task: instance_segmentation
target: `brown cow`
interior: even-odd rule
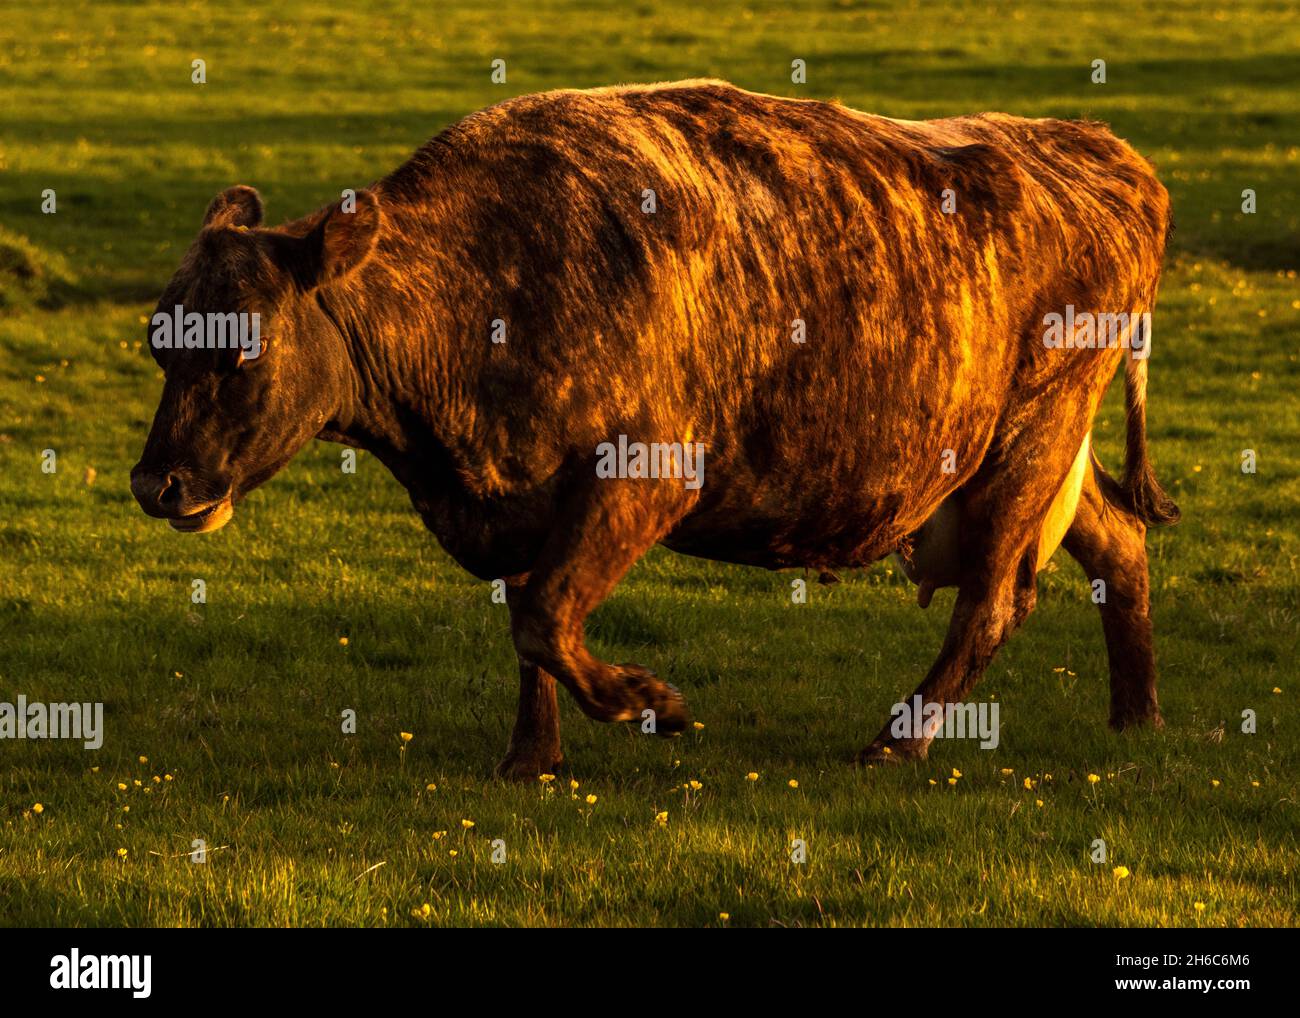
[[[1034,603],[1036,572],[1059,541],[1108,592],[1100,608],[1111,663],[1111,725],[1158,722],[1144,527],[1178,515],[1152,475],[1144,433],[1149,323],[1125,330],[1121,344],[1048,340],[1050,315],[1147,313],[1154,303],[1170,215],[1167,194],[1143,159],[1099,124],[985,115],[930,122],[891,121],[828,103],[756,95],[715,80],[529,95],[488,108],[449,128],[355,200],[267,229],[257,192],[241,186],[219,194],[158,308],[261,315],[262,356],[202,348],[153,349],[166,374],[161,404],[131,485],[145,511],[193,532],[224,525],[238,500],[277,471],[313,436],[368,449],[393,472],[448,553],[479,578],[505,578],[521,677],[520,709],[502,774],[528,779],[561,763],[555,679],[593,719],[626,722],[654,709],[659,734],[679,732],[688,721],[682,696],[644,667],[602,663],[584,645],[584,620],[650,546],[765,568],[863,566],[898,551],[927,603],[935,585],[959,588],[946,640],[918,691],[928,705],[960,702]],[[1112,481],[1092,456],[1087,437],[1105,389],[1123,361],[1128,422],[1124,479]],[[886,728],[858,758],[872,760],[925,756],[928,739],[894,739]]]

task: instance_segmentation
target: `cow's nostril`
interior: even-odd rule
[[[146,513],[156,516],[170,516],[179,515],[179,509],[183,503],[184,487],[181,475],[177,473],[159,473],[137,468],[131,472],[131,489],[137,500]]]
[[[169,473],[164,476],[162,484],[157,496],[157,501],[160,506],[166,508],[178,506],[182,499],[182,482],[180,476],[174,473]]]

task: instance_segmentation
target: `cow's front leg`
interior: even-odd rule
[[[497,767],[498,776],[512,780],[531,780],[544,773],[555,773],[563,761],[555,678],[536,664],[519,658],[520,691],[517,715],[506,756]],[[512,623],[518,611],[527,576],[508,578],[506,590]]]
[[[536,563],[512,607],[512,633],[518,656],[561,681],[587,715],[601,721],[641,721],[646,709],[655,711],[655,734],[667,735],[679,733],[689,721],[683,696],[647,669],[635,664],[608,665],[587,651],[583,622],[644,552],[654,545],[685,513],[695,496],[675,480],[601,479],[590,477],[561,514]]]
[[[510,780],[532,780],[542,774],[555,773],[563,762],[555,679],[532,662],[520,661],[520,695],[517,716],[507,753],[496,769],[497,776]]]

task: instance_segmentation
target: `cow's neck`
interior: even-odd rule
[[[338,411],[317,437],[364,449],[376,456],[413,495],[463,487],[465,467],[457,462],[453,450],[464,446],[455,424],[465,416],[457,407],[455,391],[464,391],[436,344],[444,333],[436,319],[436,303],[402,307],[396,296],[382,290],[383,273],[366,274],[346,288],[318,300],[346,354],[345,384]]]

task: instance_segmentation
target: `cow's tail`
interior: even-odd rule
[[[1094,465],[1102,491],[1109,501],[1135,515],[1148,526],[1171,525],[1180,520],[1180,510],[1159,484],[1149,457],[1146,432],[1146,396],[1148,373],[1148,357],[1126,352],[1125,360],[1126,449],[1123,480],[1117,481],[1106,474],[1094,457]],[[1144,315],[1134,329],[1142,332],[1141,346],[1135,340],[1134,349],[1149,353],[1149,326]]]

